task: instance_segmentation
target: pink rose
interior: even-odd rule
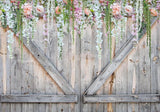
[[[84,11],[87,16],[89,16],[90,12],[91,11],[87,8],[85,8]]]
[[[24,13],[24,15],[27,16],[31,16],[32,12],[32,5],[30,3],[26,3],[22,6]]]
[[[61,9],[58,5],[55,9],[56,14],[59,14],[57,15],[61,14]]]
[[[99,0],[100,3],[104,3],[105,0]]]
[[[12,0],[9,2],[14,3],[16,2],[16,0]]]
[[[119,3],[114,3],[111,5],[112,13],[114,16],[119,15],[120,15],[121,11],[121,7]]]
[[[41,13],[39,14],[44,13],[44,7],[41,5],[37,5],[36,8],[37,13]]]
[[[158,13],[155,8],[151,8],[150,11],[152,16],[157,16],[158,14]]]
[[[130,5],[126,5],[125,8],[125,12],[129,14],[131,14],[133,11],[133,7]]]

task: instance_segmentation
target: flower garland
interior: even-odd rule
[[[82,5],[83,5],[81,0],[80,1],[78,0],[74,0],[74,9],[75,7],[74,12],[75,20],[76,24],[74,28],[77,32],[79,36],[81,33],[81,29],[83,25],[82,20],[83,13],[82,12]]]
[[[60,8],[63,7],[63,4],[61,0],[58,0],[60,1],[56,1],[58,2],[58,7],[57,5],[56,10],[57,18],[56,16],[57,24],[56,22],[57,26],[57,31],[58,45],[58,50],[59,58],[62,58],[63,44],[64,46],[63,40],[64,36],[63,29],[64,24],[64,20],[63,17],[64,19],[64,14],[62,12],[64,11]]]
[[[9,52],[9,56],[12,60],[13,56],[12,54],[13,52],[12,46],[14,42],[14,38],[12,37],[14,37],[14,33],[10,30],[8,30],[7,33],[8,40],[7,43],[8,41],[8,46],[7,47]]]
[[[102,18],[101,20],[102,16],[102,15],[100,11],[101,10],[100,7],[101,6],[99,2],[95,2],[94,9],[93,9],[95,13],[95,18],[97,30],[96,33],[98,34],[96,35],[97,39],[96,41],[97,45],[96,48],[98,53],[98,57],[101,58],[102,46],[101,45],[103,41],[102,38],[103,33],[101,32],[102,26]]]
[[[147,31],[147,43],[150,47],[149,54],[151,54],[151,17],[159,16],[160,8],[160,1],[144,0],[131,1],[127,0],[120,1],[110,0],[86,1],[88,0],[33,0],[35,1],[29,0],[9,0],[9,2],[0,2],[0,15],[1,27],[10,29],[7,31],[8,37],[8,47],[11,58],[12,51],[13,37],[15,33],[19,38],[19,42],[21,46],[21,52],[23,52],[23,38],[27,38],[27,43],[29,43],[29,40],[34,37],[34,33],[36,30],[36,24],[39,19],[43,16],[44,22],[43,29],[44,27],[44,40],[47,46],[49,41],[51,28],[53,28],[54,18],[56,18],[57,31],[58,45],[58,49],[59,57],[63,56],[62,55],[64,42],[63,44],[64,33],[63,35],[64,26],[67,24],[68,26],[68,33],[70,30],[70,23],[72,23],[72,29],[73,43],[74,41],[74,29],[80,37],[82,33],[84,28],[84,24],[90,24],[91,26],[95,25],[97,30],[96,31],[96,49],[98,53],[98,57],[101,58],[102,46],[102,41],[103,43],[102,36],[103,35],[102,31],[103,19],[106,26],[106,30],[107,34],[106,35],[108,38],[108,42],[110,46],[110,51],[112,51],[111,45],[113,36],[115,37],[117,42],[125,35],[127,17],[133,17],[132,33],[135,37],[136,42],[138,42],[138,39],[143,28],[146,27]]]

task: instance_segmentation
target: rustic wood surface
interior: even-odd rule
[[[97,103],[95,102],[104,103],[114,102],[117,103],[137,103],[135,102],[144,103],[160,103],[160,98],[159,100],[160,94],[140,94],[136,95],[138,94],[131,95],[127,94],[128,95],[88,95],[84,96],[84,103]]]
[[[97,96],[102,95],[102,100],[95,98],[95,103],[83,103],[83,96],[86,90],[99,74],[102,69],[110,63],[110,51],[108,47],[108,40],[105,35],[106,31],[104,25],[102,30],[104,35],[103,34],[102,53],[102,58],[99,60],[97,56],[96,45],[96,31],[95,27],[92,28],[88,25],[80,38],[75,32],[75,41],[73,45],[72,40],[72,31],[68,34],[66,30],[64,30],[65,37],[64,38],[64,44],[63,49],[62,60],[58,59],[57,44],[57,37],[55,21],[52,21],[55,23],[51,26],[50,37],[50,42],[46,45],[41,41],[45,38],[42,34],[43,30],[43,20],[40,20],[37,24],[37,31],[33,40],[33,42],[41,51],[43,56],[47,57],[50,61],[45,62],[49,68],[51,62],[55,67],[58,74],[64,77],[66,84],[70,85],[72,89],[64,90],[62,84],[60,87],[58,83],[49,75],[54,73],[47,71],[42,63],[37,59],[36,55],[34,56],[35,51],[29,52],[33,47],[28,50],[27,47],[23,46],[23,62],[21,62],[21,50],[18,43],[18,39],[14,37],[15,43],[13,47],[13,59],[10,59],[7,50],[6,46],[7,40],[5,40],[6,36],[6,33],[1,27],[0,32],[0,95],[17,95],[28,96],[31,94],[37,95],[56,96],[64,96],[66,95],[64,91],[68,91],[67,94],[73,93],[77,95],[77,103],[56,103],[51,101],[46,103],[28,103],[24,102],[18,103],[0,103],[0,112],[160,112],[160,103],[151,103],[151,101],[157,102],[159,97],[154,94],[160,94],[160,34],[159,35],[160,27],[159,29],[160,23],[155,23],[152,28],[152,54],[150,60],[148,53],[148,47],[146,44],[146,36],[145,34],[136,47],[131,51],[128,56],[120,58],[122,63],[119,63],[119,67],[112,68],[115,75],[115,77],[109,77],[105,81],[102,77],[103,83],[97,86],[101,87],[93,90],[92,94],[93,93]],[[116,51],[115,53],[117,57],[125,43],[131,39],[130,37],[129,24],[128,26],[127,35],[123,37],[123,39],[118,41],[116,45]],[[109,96],[111,90],[112,90],[112,94],[117,95],[123,94],[128,95],[127,99],[120,99],[119,102],[115,102],[108,105],[108,101],[107,97],[114,98],[113,96]],[[125,103],[120,102],[122,101],[126,101],[131,98],[130,94],[134,95],[141,94],[150,94],[150,97],[141,96],[140,99],[135,99],[136,101],[131,100]],[[142,100],[146,103],[136,103]],[[103,100],[106,103],[99,103]],[[147,101],[152,97],[150,102]],[[114,63],[114,58],[111,62]],[[123,48],[127,50],[127,47]]]

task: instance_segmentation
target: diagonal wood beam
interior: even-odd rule
[[[160,94],[129,94],[125,95],[87,95],[83,97],[84,103],[160,103]]]
[[[73,88],[71,86],[67,81],[63,75],[59,73],[59,72],[51,61],[35,43],[30,40],[28,45],[27,40],[25,37],[23,40],[23,42],[26,47],[38,61],[47,72],[51,77],[58,85],[62,90],[65,94],[75,94],[75,92]]]
[[[113,59],[111,63],[104,67],[104,69],[100,72],[98,76],[91,84],[86,90],[84,93],[84,95],[92,95],[96,93],[99,89],[112,74],[120,65],[129,54],[133,49],[133,39],[134,41],[133,35],[123,46],[120,50],[116,55],[114,59]],[[157,18],[155,18],[152,22],[152,26],[157,20]],[[146,32],[146,30],[142,32],[142,34],[143,36]]]
[[[51,61],[43,52],[38,46],[37,44],[30,40],[28,44],[27,41],[27,39],[25,38],[23,38],[23,43],[25,46],[31,53],[35,58],[42,66],[54,81],[55,81],[65,94],[76,94],[74,90],[71,86],[67,81],[63,75],[59,73],[59,72]],[[18,39],[18,38],[16,35],[15,37]],[[0,24],[1,26],[1,22]]]
[[[77,95],[0,95],[0,103],[76,103],[77,101]]]

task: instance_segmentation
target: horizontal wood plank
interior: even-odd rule
[[[92,95],[96,93],[99,89],[112,74],[120,65],[129,54],[133,49],[134,49],[133,44],[134,39],[132,35],[129,40],[128,38],[128,40],[122,47],[119,51],[119,52],[116,53],[115,57],[110,64],[106,65],[102,71],[100,72],[98,76],[91,84],[86,90],[84,93],[84,95]],[[157,20],[157,18],[155,18],[152,22],[152,26]],[[146,32],[146,31],[145,29],[142,33],[143,36]]]
[[[138,95],[134,94],[132,95],[88,95],[84,96],[84,103],[115,103],[113,102],[120,103],[160,103],[160,94],[136,94]]]
[[[77,101],[77,96],[75,95],[1,95],[0,98],[0,103],[76,103]]]

